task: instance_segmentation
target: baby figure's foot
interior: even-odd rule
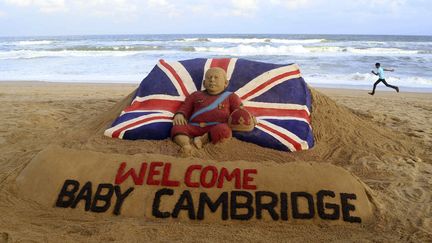
[[[182,147],[181,148],[179,152],[181,157],[190,157],[192,154],[192,146],[190,145],[185,145]]]
[[[201,149],[203,147],[203,143],[202,142],[201,137],[195,137],[193,140],[193,144],[194,144],[196,148]]]
[[[209,142],[209,138],[208,133],[205,134],[201,136],[195,137],[193,139],[193,144],[194,144],[196,148],[201,149],[203,146],[204,145],[208,143]]]

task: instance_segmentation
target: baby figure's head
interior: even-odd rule
[[[225,90],[228,85],[228,82],[226,72],[221,68],[217,67],[213,67],[213,68],[208,69],[206,73],[205,74],[205,80],[203,81],[203,85],[207,92],[212,95],[216,95],[219,94]]]

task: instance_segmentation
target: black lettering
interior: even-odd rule
[[[334,220],[336,220],[340,218],[340,209],[339,205],[330,203],[324,203],[324,197],[328,196],[334,198],[336,194],[332,191],[326,190],[320,190],[317,194],[317,208],[318,214],[321,219]],[[333,213],[329,214],[325,212],[325,209],[332,209]]]
[[[256,193],[255,191],[256,203],[256,218],[258,219],[262,219],[262,210],[267,210],[271,216],[273,220],[278,220],[279,216],[276,212],[274,208],[275,208],[278,202],[278,199],[276,194],[271,192],[265,191],[257,191]],[[264,197],[269,197],[271,202],[265,203],[264,204],[262,198]]]
[[[223,192],[214,203],[205,192],[201,192],[203,193],[200,193],[198,210],[197,215],[197,219],[201,220],[204,219],[204,209],[206,204],[209,208],[211,212],[215,213],[221,204],[222,206],[222,220],[227,220],[228,218],[228,192]]]
[[[89,211],[91,207],[92,193],[92,183],[90,182],[88,182],[84,184],[79,193],[75,199],[71,206],[71,208],[76,208],[77,204],[82,200],[85,200],[85,211]]]
[[[174,192],[172,189],[164,188],[162,189],[161,189],[156,192],[152,207],[152,215],[157,218],[166,218],[170,217],[170,213],[168,212],[161,212],[159,209],[161,201],[161,197],[164,195],[168,195],[170,196],[174,194]]]
[[[174,218],[178,218],[178,217],[180,210],[187,210],[188,212],[189,219],[195,219],[195,215],[193,201],[191,194],[188,190],[184,190],[176,204],[174,209],[172,213],[172,217]],[[186,204],[183,203],[187,202],[186,203]]]
[[[293,192],[292,191],[291,196],[292,214],[293,218],[304,219],[309,219],[313,218],[315,213],[313,201],[313,196],[310,194],[306,192]],[[308,209],[306,213],[301,213],[299,212],[298,201],[298,197],[302,197],[306,199],[308,204]]]
[[[287,193],[282,193],[280,194],[281,202],[281,219],[285,221],[289,220],[288,219],[288,202],[287,204],[288,198]]]
[[[253,198],[252,194],[246,191],[233,191],[231,192],[230,205],[230,209],[231,219],[244,220],[248,220],[252,218],[253,216],[254,211],[252,207],[252,204]],[[245,214],[238,214],[236,209],[240,209],[243,208],[247,209],[247,213]],[[239,203],[238,201],[238,197],[242,197],[246,198],[246,202],[244,203]]]
[[[78,181],[72,180],[65,180],[65,181],[56,201],[56,207],[61,207],[65,208],[70,207],[73,202],[75,198],[75,194],[78,190],[80,185]],[[67,197],[67,200],[65,200],[65,197]]]
[[[355,211],[355,206],[349,203],[348,200],[352,199],[353,200],[357,199],[355,194],[343,193],[340,194],[340,195],[341,199],[341,203],[343,219],[344,221],[354,223],[361,223],[361,218],[359,217],[355,217],[350,215],[350,211]]]
[[[92,203],[91,207],[91,211],[94,212],[98,212],[98,213],[107,211],[108,209],[111,205],[111,199],[113,195],[114,191],[113,186],[112,184],[99,184]],[[103,189],[107,189],[107,193],[103,196],[102,191]],[[103,203],[102,207],[97,205],[99,201],[100,201],[104,202]]]
[[[117,198],[113,213],[113,214],[118,215],[120,215],[120,211],[123,203],[126,197],[130,196],[129,195],[134,189],[135,188],[131,187],[126,191],[122,195],[120,186],[116,185],[114,188],[115,194]]]

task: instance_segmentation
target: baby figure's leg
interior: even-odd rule
[[[203,145],[207,144],[210,140],[209,138],[209,134],[207,133],[203,134],[205,135],[194,137],[193,142],[195,146],[199,149],[200,149],[204,146]]]
[[[186,135],[181,134],[177,134],[173,139],[173,141],[181,147],[180,150],[181,155],[185,157],[187,157],[191,156],[192,150],[192,146],[190,142],[190,137]]]
[[[211,141],[214,144],[222,142],[231,138],[232,136],[232,131],[227,124],[219,124],[211,127],[208,132],[201,136],[194,137],[193,142],[195,146],[199,149],[203,147],[203,146]]]
[[[191,145],[191,138],[195,137],[199,137],[205,135],[208,131],[204,128],[188,124],[186,125],[175,125],[172,127],[171,134],[173,141],[181,147],[179,153],[184,157],[188,157],[192,155],[193,145],[192,143]],[[205,141],[205,139],[202,140]]]
[[[209,133],[209,141],[210,141],[214,144],[226,141],[232,137],[232,131],[230,127],[226,123],[222,123],[214,126],[210,128]]]

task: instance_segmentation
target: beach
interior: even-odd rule
[[[326,224],[293,224],[277,222],[204,223],[169,220],[155,220],[117,216],[108,217],[88,212],[45,207],[34,202],[17,196],[15,180],[19,174],[37,154],[48,146],[54,144],[69,148],[115,153],[134,154],[147,153],[177,156],[177,148],[170,140],[156,141],[125,141],[103,137],[103,131],[118,114],[127,102],[127,96],[135,90],[138,84],[72,83],[38,82],[34,81],[18,82],[0,81],[0,120],[3,125],[0,129],[0,241],[68,242],[133,241],[194,241],[203,242],[242,241],[274,241],[278,242],[295,241],[386,241],[432,241],[432,177],[432,93],[400,92],[378,90],[374,96],[369,96],[365,90],[318,88],[312,87],[312,126],[315,132],[316,146],[309,151],[290,153],[261,148],[234,139],[221,146],[207,146],[204,151],[197,154],[197,158],[221,161],[228,160],[242,160],[261,163],[289,163],[293,161],[315,161],[321,163],[330,163],[344,168],[359,178],[368,188],[374,208],[375,217],[372,223],[358,225],[352,224],[337,226]]]

